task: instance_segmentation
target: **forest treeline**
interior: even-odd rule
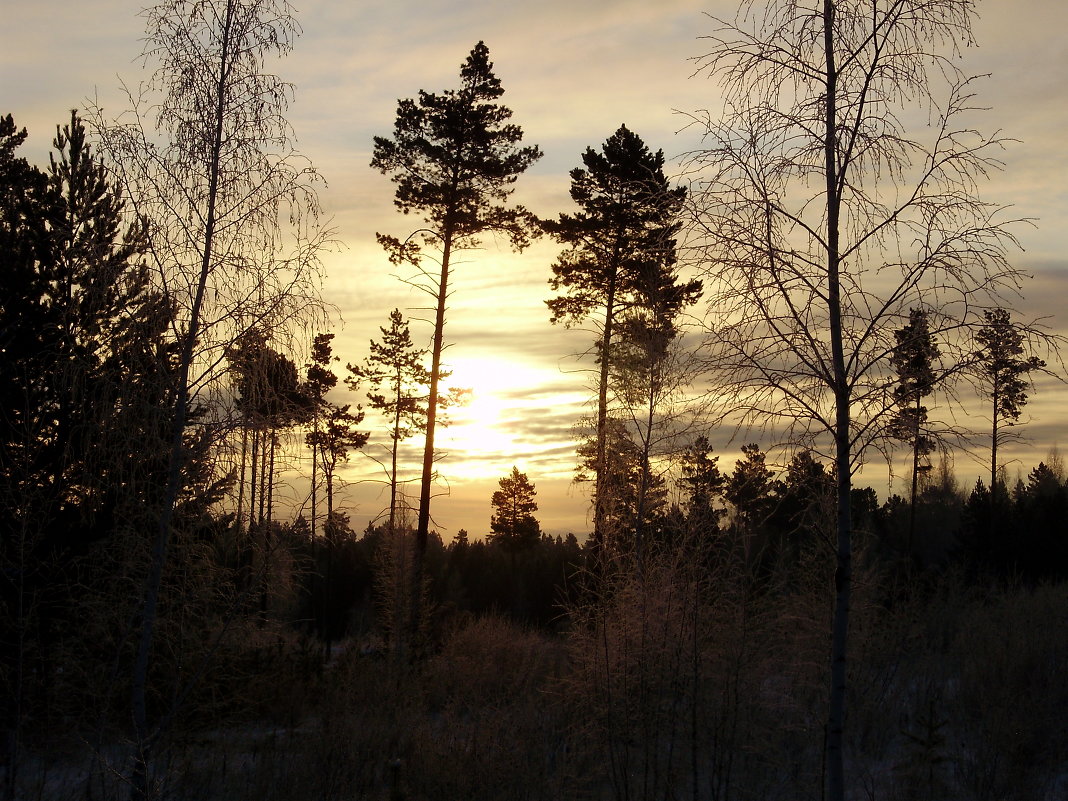
[[[320,290],[320,254],[333,237],[317,203],[318,172],[293,147],[285,113],[293,90],[265,65],[292,50],[299,28],[289,6],[265,0],[164,3],[145,12],[147,80],[120,121],[92,107],[59,125],[48,165],[35,167],[18,153],[28,135],[10,114],[0,120],[0,544],[5,798],[745,799],[1037,799],[1064,793],[1068,651],[1068,474],[1056,449],[1013,481],[1000,453],[1017,435],[1035,374],[1054,374],[1060,339],[1007,303],[1025,277],[1010,261],[1014,227],[976,193],[1003,142],[966,126],[972,81],[927,47],[969,42],[970,2],[770,4],[766,17],[727,22],[698,69],[722,80],[728,100],[721,117],[694,116],[707,135],[676,182],[665,173],[665,155],[622,124],[570,172],[571,210],[545,219],[510,200],[516,181],[543,154],[513,121],[484,41],[467,54],[456,87],[399,100],[392,134],[375,137],[371,167],[393,181],[406,230],[377,236],[390,262],[435,303],[427,338],[394,308],[365,354],[342,366]],[[447,312],[455,255],[492,238],[519,251],[540,235],[561,246],[548,278],[547,323],[590,328],[591,415],[576,426],[576,478],[591,494],[590,535],[551,536],[540,530],[536,484],[516,466],[487,501],[488,530],[443,541],[431,522],[435,487],[448,471],[434,438],[464,394],[449,388]],[[389,501],[364,531],[353,531],[346,509],[343,466],[376,443]],[[852,480],[876,453],[905,466],[903,492],[884,500]],[[953,477],[952,451],[988,442],[989,476],[966,488]],[[710,445],[725,430],[748,431],[740,458],[728,469]],[[891,110],[918,104],[933,122],[913,135]],[[973,431],[961,424],[964,408],[986,415]],[[423,458],[407,464],[413,438]]]

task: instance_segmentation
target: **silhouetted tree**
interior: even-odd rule
[[[982,396],[990,403],[991,423],[991,502],[997,502],[998,447],[1009,438],[1004,428],[1015,426],[1028,399],[1029,384],[1026,377],[1028,373],[1045,368],[1045,361],[1033,356],[1024,356],[1025,344],[1023,331],[1014,325],[1007,310],[1001,308],[984,311],[984,324],[975,337],[981,348],[976,352],[977,373],[981,383]]]
[[[310,536],[315,538],[318,516],[318,473],[321,418],[325,410],[327,393],[337,385],[337,376],[330,368],[330,364],[339,358],[333,355],[332,341],[335,335],[331,333],[319,333],[313,340],[310,362],[306,365],[305,390],[308,396],[310,418],[312,430],[305,435],[305,442],[312,448],[312,468],[310,494],[311,507]]]
[[[251,437],[251,464],[249,488],[249,520],[247,532],[240,528],[242,510],[239,504],[237,517],[243,567],[251,566],[252,544],[257,543],[260,564],[257,572],[260,591],[260,618],[266,621],[275,547],[274,502],[277,470],[276,460],[282,432],[306,421],[320,410],[306,383],[301,382],[296,365],[292,360],[269,345],[263,332],[253,331],[242,336],[237,345],[226,352],[237,393],[235,403],[242,420],[241,479],[243,483],[245,472],[246,443]],[[245,494],[243,485],[238,492],[238,503]]]
[[[136,758],[130,793],[135,800],[147,796],[152,749],[172,717],[165,715],[154,726],[149,719],[149,669],[160,601],[160,593],[184,461],[183,439],[198,394],[214,389],[224,350],[248,330],[268,331],[277,339],[287,325],[320,309],[318,252],[330,235],[317,222],[316,173],[293,149],[285,115],[292,88],[267,68],[270,57],[288,55],[299,29],[288,4],[277,0],[165,0],[146,9],[145,61],[155,69],[121,125],[105,122],[101,108],[95,110],[97,132],[135,211],[150,223],[151,261],[180,314],[175,324],[177,380],[171,410],[169,470],[147,577],[131,691]]]
[[[390,422],[390,464],[388,476],[390,486],[389,531],[394,531],[397,517],[398,467],[399,446],[402,441],[426,429],[426,409],[431,373],[422,363],[427,350],[416,348],[412,341],[408,325],[398,308],[390,313],[390,327],[381,327],[382,337],[381,342],[370,342],[370,354],[361,366],[347,365],[352,377],[345,380],[351,386],[362,378],[371,384],[367,396],[371,407],[383,413]],[[439,393],[439,407],[445,405],[447,398],[444,393]],[[439,377],[446,377],[446,373],[439,370]]]
[[[641,139],[623,125],[604,144],[600,153],[588,147],[582,156],[583,166],[571,170],[571,199],[580,207],[577,214],[561,214],[557,220],[544,223],[545,229],[566,248],[554,263],[550,288],[559,295],[547,301],[552,321],[572,325],[595,317],[599,336],[594,348],[599,370],[594,466],[594,541],[604,541],[608,503],[604,476],[610,468],[607,462],[609,405],[608,390],[614,351],[615,330],[624,311],[634,304],[634,294],[643,283],[648,301],[665,304],[676,311],[696,300],[700,284],[677,285],[674,274],[676,218],[687,192],[683,187],[672,188],[663,171],[663,151],[652,153]],[[645,332],[654,355],[672,339],[653,327]],[[673,316],[655,322],[673,331]]]
[[[120,193],[88,145],[83,121],[72,111],[69,124],[58,128],[47,174],[14,155],[26,136],[9,115],[0,119],[0,261],[4,266],[4,291],[0,293],[0,531],[0,601],[6,610],[1,631],[4,716],[8,794],[14,793],[26,684],[53,681],[56,667],[30,664],[29,653],[44,661],[53,651],[59,622],[108,578],[82,570],[77,564],[95,545],[125,527],[145,527],[157,505],[163,470],[160,458],[167,420],[160,410],[173,388],[170,366],[173,353],[166,334],[172,319],[170,304],[150,287],[143,258],[147,245],[142,221],[130,221]],[[180,478],[185,488],[199,449],[187,441],[192,459]],[[71,648],[83,629],[84,624],[71,632]]]
[[[269,524],[273,518],[273,492],[276,454],[279,432],[309,418],[312,412],[313,398],[300,380],[296,366],[292,360],[268,344],[266,335],[258,331],[251,331],[242,336],[234,347],[228,348],[226,353],[236,391],[235,404],[241,416],[243,429],[251,434],[251,464],[249,490],[249,526]],[[242,480],[245,471],[242,457]],[[244,493],[239,489],[239,500]]]
[[[515,249],[522,250],[529,240],[532,218],[524,208],[505,206],[517,177],[542,155],[536,146],[520,147],[522,128],[508,122],[512,111],[498,102],[505,89],[493,72],[487,46],[480,40],[460,68],[460,88],[447,90],[441,95],[420,91],[418,99],[400,99],[392,138],[375,137],[371,166],[390,176],[397,186],[394,203],[403,213],[418,212],[427,226],[403,240],[381,234],[377,237],[395,263],[409,262],[421,270],[429,285],[424,289],[435,298],[435,315],[417,532],[413,598],[421,592],[421,563],[428,539],[436,425],[446,309],[453,250],[477,247],[481,234],[504,234]],[[439,271],[436,276],[422,267],[423,247],[440,248]],[[412,615],[419,616],[418,604],[412,605]]]
[[[740,537],[746,564],[751,563],[763,546],[762,531],[774,507],[777,488],[773,473],[766,465],[766,455],[756,443],[742,446],[742,457],[735,464],[734,470],[726,479],[724,487],[724,497],[734,508],[735,529]]]
[[[890,435],[910,445],[912,458],[908,549],[911,554],[915,529],[915,514],[920,472],[930,472],[930,463],[921,465],[921,459],[933,452],[936,443],[933,437],[924,430],[929,411],[922,404],[922,399],[933,392],[938,378],[934,368],[941,353],[929,330],[927,313],[922,309],[910,309],[908,324],[895,332],[895,345],[891,355],[891,362],[897,373],[897,383],[893,390],[893,398],[896,408],[888,424]]]
[[[327,543],[324,547],[323,584],[323,609],[336,602],[334,588],[336,582],[335,557],[339,547],[351,537],[348,515],[335,507],[335,487],[338,467],[349,460],[351,452],[363,448],[369,437],[369,432],[360,431],[359,427],[364,420],[364,413],[358,404],[354,411],[350,404],[338,404],[322,399],[317,429],[306,434],[306,440],[313,449],[313,457],[317,459],[317,471],[321,473],[326,492],[327,510],[323,531]],[[324,623],[320,631],[324,639],[324,651],[329,654],[331,639],[338,629]]]
[[[919,493],[915,510],[916,531],[922,533],[922,541],[912,541],[911,558],[917,560],[921,566],[935,566],[945,564],[956,546],[956,539],[959,534],[961,514],[966,497],[960,488],[947,454],[943,454],[937,466]],[[913,509],[910,503],[909,514],[911,519]],[[907,527],[911,531],[911,521]]]
[[[962,512],[961,550],[964,561],[971,570],[982,575],[1007,576],[1017,570],[1016,552],[1013,541],[1012,508],[1008,502],[996,502],[982,479],[978,479],[964,505]]]
[[[363,422],[364,414],[359,405],[353,410],[351,404],[337,405],[331,404],[327,409],[322,422],[322,427],[315,438],[327,494],[327,516],[328,522],[334,513],[335,483],[338,466],[348,460],[352,451],[362,448],[368,440],[369,433],[359,431],[358,427]]]
[[[658,256],[637,265],[632,301],[620,320],[617,346],[611,357],[611,373],[615,397],[630,416],[640,450],[641,476],[637,501],[637,520],[644,521],[647,496],[654,477],[653,459],[672,449],[679,422],[676,404],[690,376],[679,346],[678,316],[698,301],[702,288],[699,280],[680,283],[676,268],[675,240],[665,235],[677,225],[665,230]],[[643,532],[640,525],[635,534],[639,553],[643,548]]]
[[[535,485],[530,482],[526,474],[513,467],[511,474],[499,481],[500,489],[494,492],[491,498],[492,513],[490,526],[493,533],[490,540],[512,550],[523,550],[536,544],[541,535],[540,525],[534,514],[538,508],[535,498]]]
[[[1014,540],[1018,553],[1018,563],[1024,575],[1032,581],[1063,580],[1068,574],[1068,488],[1062,475],[1044,462],[1040,462],[1027,476],[1027,481],[1019,486],[1014,499]]]
[[[635,535],[639,527],[652,534],[658,533],[663,516],[667,510],[667,487],[663,476],[656,474],[643,475],[642,448],[634,440],[627,424],[616,417],[609,417],[606,424],[606,439],[604,443],[604,471],[600,483],[603,498],[602,509],[603,537],[592,537],[586,544],[597,552],[604,550],[613,554],[632,552],[636,544]],[[586,437],[576,449],[580,459],[575,482],[596,481],[596,468],[599,458],[598,440],[595,433]],[[644,476],[645,482],[644,502],[639,508]]]
[[[795,443],[820,435],[833,442],[837,519],[835,602],[833,607],[826,754],[827,799],[841,801],[846,794],[843,753],[852,555],[851,478],[866,448],[884,428],[893,326],[912,306],[936,309],[942,322],[934,333],[947,348],[943,333],[972,326],[979,309],[992,306],[1002,289],[1015,286],[1019,273],[1007,263],[1006,248],[1015,243],[1004,222],[977,194],[977,182],[999,166],[1001,139],[980,134],[964,117],[974,108],[972,82],[952,61],[958,49],[971,44],[972,0],[826,0],[810,3],[779,0],[757,6],[745,2],[735,20],[721,20],[698,70],[723,82],[724,113],[702,112],[694,116],[706,132],[704,147],[686,165],[695,178],[695,227],[707,243],[704,258],[710,307],[708,363],[725,411],[761,427],[782,426]],[[956,341],[958,361],[964,362],[964,342]]]
[[[771,523],[780,539],[778,543],[780,550],[796,560],[800,554],[802,546],[808,542],[824,540],[829,536],[832,525],[835,482],[823,463],[818,460],[810,449],[801,449],[792,456],[777,487],[777,496],[771,516]],[[857,493],[862,491],[855,487],[852,506],[856,509]]]
[[[0,473],[29,498],[50,494],[51,515],[71,512],[87,521],[108,504],[108,485],[124,486],[128,480],[109,470],[129,470],[128,457],[152,458],[147,453],[133,454],[124,440],[134,431],[144,430],[134,416],[148,414],[151,401],[162,400],[169,388],[164,336],[172,311],[163,296],[151,290],[142,257],[147,244],[141,222],[126,226],[124,205],[107,172],[88,147],[82,120],[72,111],[70,124],[58,129],[47,175],[10,156],[26,132],[16,132],[10,116],[1,121],[0,167],[7,182],[0,240],[10,278],[0,306],[0,370],[5,377],[0,388]],[[15,521],[23,514],[40,517],[42,509],[11,508]],[[124,461],[107,462],[112,455]]]
[[[712,455],[712,448],[706,436],[700,435],[682,456],[681,481],[685,493],[684,502],[688,525],[693,532],[706,536],[715,535],[719,529],[719,522],[726,510],[715,506],[716,501],[722,499],[726,480],[718,465],[718,455]]]

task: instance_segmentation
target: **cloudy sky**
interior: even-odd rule
[[[732,16],[734,0],[542,0],[401,0],[343,3],[332,0],[298,0],[295,6],[303,34],[277,72],[297,86],[290,116],[300,147],[329,181],[321,199],[342,246],[325,256],[327,298],[339,311],[335,349],[343,361],[360,361],[394,306],[418,320],[427,301],[398,280],[374,240],[376,230],[406,236],[413,222],[394,213],[390,181],[370,168],[372,137],[391,133],[397,98],[454,87],[459,66],[477,40],[486,40],[515,120],[546,154],[519,182],[515,198],[542,217],[568,209],[568,173],[586,146],[598,146],[623,122],[671,160],[700,144],[699,133],[680,112],[717,107],[717,86],[692,72],[714,26],[705,14]],[[440,465],[451,493],[435,502],[434,517],[446,540],[461,526],[477,536],[488,531],[490,494],[514,463],[537,484],[543,527],[553,533],[588,530],[588,498],[570,484],[575,459],[570,429],[586,409],[589,364],[575,357],[590,345],[591,334],[550,326],[544,302],[555,246],[542,241],[518,256],[492,246],[466,255],[456,270],[447,334],[456,383],[474,389],[471,406],[458,411],[441,442],[448,454]],[[1063,304],[1068,293],[1068,42],[1062,34],[1068,13],[1059,0],[986,1],[975,31],[978,46],[965,52],[965,70],[992,76],[980,84],[981,127],[1020,140],[1005,152],[1006,171],[994,177],[984,195],[1037,222],[1019,232],[1023,248],[1015,262],[1035,275],[1018,307],[1027,315],[1053,314],[1056,327],[1064,326]],[[22,154],[44,164],[55,125],[92,96],[116,116],[124,107],[119,80],[136,85],[140,72],[141,3],[122,0],[2,0],[4,21],[0,36],[0,113],[11,113],[31,134]],[[1030,468],[1053,444],[1065,445],[1067,396],[1062,388],[1044,379],[1029,406],[1031,445],[1017,453]],[[350,511],[357,527],[380,511],[385,498],[372,461],[357,459],[347,472]],[[957,470],[967,484],[982,472],[981,463],[958,458]],[[739,443],[727,444],[726,433],[716,439],[728,465]],[[413,321],[414,333],[427,335],[428,327]]]

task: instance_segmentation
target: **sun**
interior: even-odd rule
[[[556,446],[560,443],[539,433],[547,405],[558,410],[580,405],[585,397],[576,391],[567,392],[567,382],[556,369],[492,356],[472,356],[449,360],[447,368],[453,371],[446,383],[451,386],[470,390],[466,404],[447,411],[451,423],[439,435],[440,446],[450,454],[449,474],[472,478],[494,475],[503,467],[509,467],[522,455],[533,456]]]

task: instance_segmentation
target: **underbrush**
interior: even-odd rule
[[[566,648],[558,638],[519,627],[498,617],[472,619],[446,638],[439,652],[417,667],[398,667],[388,655],[349,642],[325,665],[301,641],[277,642],[255,658],[263,670],[250,678],[240,715],[233,701],[218,706],[227,716],[214,726],[202,714],[188,715],[181,731],[163,744],[153,765],[154,785],[159,799],[218,801],[303,801],[307,799],[528,799],[532,801],[578,797],[581,771],[574,766],[582,751],[566,736],[573,722],[558,690],[566,665]],[[42,740],[20,767],[18,798],[58,801],[121,799],[130,793],[124,778],[129,749],[121,743],[94,750],[85,737],[67,731]]]
[[[176,801],[290,801],[378,799],[385,801],[532,801],[687,798],[792,800],[821,798],[826,625],[823,577],[787,588],[759,589],[728,574],[709,576],[676,559],[644,566],[641,578],[621,572],[571,610],[571,630],[565,635],[546,634],[496,617],[468,618],[442,637],[437,651],[416,666],[400,665],[387,653],[346,641],[326,662],[315,642],[273,634],[224,662],[247,677],[239,692],[191,710],[157,751],[153,769],[158,798]],[[980,592],[949,580],[888,605],[877,584],[858,588],[854,617],[847,733],[851,798],[896,801],[1052,801],[1065,793],[1068,701],[1068,589],[1063,585]],[[37,731],[26,743],[17,779],[19,799],[102,801],[127,798],[128,746],[112,734],[96,749],[83,731]],[[212,694],[235,685],[232,677],[207,682]]]

